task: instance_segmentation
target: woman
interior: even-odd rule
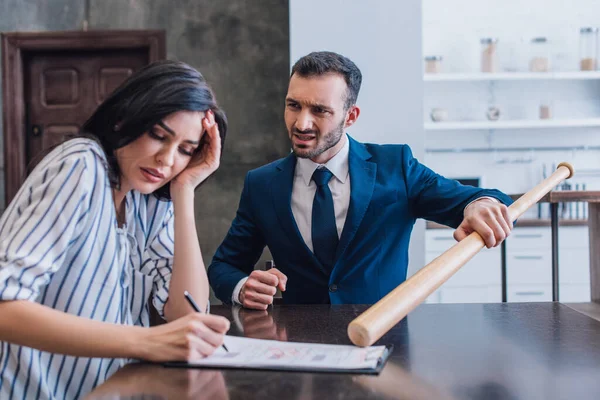
[[[83,135],[57,146],[37,165],[0,219],[0,398],[76,398],[89,391],[131,358],[154,361],[187,360],[207,356],[221,345],[229,324],[225,318],[192,312],[183,295],[185,290],[190,292],[203,309],[208,305],[209,288],[196,231],[194,213],[194,189],[217,169],[227,125],[225,117],[200,73],[182,62],[162,61],[150,65],[133,75],[102,103],[82,128]],[[149,298],[167,324],[149,328]]]

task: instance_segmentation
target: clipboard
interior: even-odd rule
[[[344,374],[378,375],[383,369],[393,350],[393,345],[386,345],[383,353],[379,356],[375,367],[359,368],[350,368],[312,367],[288,365],[286,366],[280,365],[276,366],[270,365],[254,365],[232,364],[218,364],[204,365],[187,362],[170,362],[162,363],[163,367],[174,368],[216,369],[251,370],[276,371],[289,372],[327,373]]]

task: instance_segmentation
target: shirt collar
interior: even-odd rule
[[[348,177],[349,169],[349,163],[348,159],[349,153],[349,140],[346,136],[346,141],[344,145],[337,154],[324,164],[318,164],[307,158],[301,158],[297,157],[296,170],[296,176],[300,176],[307,186],[310,185],[311,179],[314,172],[319,167],[324,166],[342,183],[344,183]]]

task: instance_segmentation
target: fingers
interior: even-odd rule
[[[494,247],[499,245],[510,235],[512,228],[512,223],[508,214],[508,209],[505,205],[501,204],[496,204],[490,210],[487,220],[487,224],[489,228],[493,231],[494,239]]]
[[[507,236],[509,235],[513,228],[513,223],[512,219],[509,214],[509,210],[508,207],[503,204],[501,205],[500,206],[500,210],[503,219],[506,224],[506,227],[508,227]]]
[[[466,230],[465,225],[467,224],[464,222],[454,231],[453,236],[456,241],[459,242],[466,238],[469,234]]]
[[[499,223],[495,220],[491,219],[485,222],[479,220],[474,227],[474,230],[479,233],[484,240],[487,248],[492,248],[499,244],[505,238],[505,234]]]
[[[288,341],[288,339],[287,330],[285,326],[282,327],[277,329],[277,340],[282,341]]]
[[[223,344],[224,334],[229,328],[230,324],[228,320],[223,317],[207,314],[197,313],[193,313],[165,325],[161,329],[169,329],[170,333],[166,336],[161,337],[164,346],[169,347],[176,347],[170,350],[168,348],[164,353],[172,353],[171,360],[193,360],[209,356],[218,348]]]
[[[191,315],[191,319],[186,326],[187,338],[190,334],[200,340],[192,343],[198,346],[196,350],[204,356],[211,354],[217,348],[222,345],[225,332],[227,332],[230,326],[229,321],[223,317],[214,315],[206,314],[196,313]]]
[[[246,306],[246,304],[250,302],[260,304],[260,307],[250,307],[257,309],[266,309],[268,305],[273,304],[273,295],[261,294],[250,290],[246,290],[244,294],[244,301],[243,305]]]
[[[212,355],[217,348],[219,346],[208,343],[204,338],[201,338],[196,335],[188,335],[188,341],[187,345],[189,354],[188,359],[194,359],[206,357]]]
[[[472,225],[474,230],[481,236],[485,243],[487,248],[495,247],[500,244],[507,237],[510,232],[508,226],[503,227],[500,221],[504,221],[493,218],[489,218],[484,220],[478,220],[474,221]]]
[[[277,286],[281,291],[285,291],[286,289],[287,280],[287,276],[280,271],[276,268],[272,268],[267,271],[267,272],[274,275],[278,278],[278,282]]]
[[[182,346],[185,355],[184,357],[186,361],[189,361],[210,356],[220,345],[215,345],[210,343],[204,339],[193,333],[189,333],[184,337]]]
[[[244,329],[248,326],[259,324],[267,318],[269,317],[269,313],[267,311],[259,312],[251,311],[249,312],[242,309],[240,312]]]
[[[250,275],[249,280],[256,280],[266,285],[274,287],[278,285],[279,280],[277,275],[269,272],[272,270],[266,271],[254,270]]]
[[[230,326],[230,321],[225,318],[221,316],[214,315],[208,314],[198,314],[201,322],[212,330],[218,333],[223,334],[229,330]]]
[[[273,303],[273,297],[276,293],[276,287],[285,292],[287,280],[287,276],[277,269],[273,268],[267,271],[256,270],[251,273],[241,290],[240,299],[244,307],[261,310],[266,310],[268,306]]]
[[[224,335],[229,329],[230,323],[226,318],[219,316],[199,313],[191,314],[191,319],[188,323],[185,329],[186,333],[185,342],[190,357],[197,355],[204,357],[210,355],[219,347],[223,344]]]
[[[205,133],[202,139],[206,144],[203,148],[201,158],[205,159],[210,158],[212,163],[218,168],[219,160],[221,153],[221,142],[218,125],[215,120],[213,110],[206,110],[205,116],[202,120],[203,128],[204,126]]]
[[[477,232],[483,239],[487,248],[491,248],[499,245],[510,235],[513,225],[509,215],[508,209],[505,205],[486,201],[477,201],[465,209],[465,218],[455,233],[455,239],[461,240],[472,231]]]
[[[258,310],[266,310],[271,303],[265,303],[253,300],[248,299],[244,299],[242,306],[249,309]]]
[[[267,310],[268,305],[272,304],[278,282],[278,277],[265,271],[256,270],[252,272],[242,288],[240,295],[240,299],[244,307],[261,310]]]
[[[214,115],[214,112],[211,110],[207,110],[207,111],[205,114],[208,121],[211,126],[215,124],[216,123]]]
[[[214,112],[211,110],[207,110],[205,114],[205,118],[203,120],[203,125],[207,133],[211,139],[211,144],[217,144],[212,142],[218,142],[220,147],[220,140],[219,129],[214,116]]]
[[[277,339],[277,327],[271,315],[266,311],[259,312],[255,311],[247,312],[243,319],[244,336],[263,339]]]
[[[499,239],[499,244],[509,236],[512,229],[512,228],[507,222],[504,218],[499,218],[496,220],[499,226],[502,231],[502,235],[503,237],[501,238],[497,236],[498,241]]]

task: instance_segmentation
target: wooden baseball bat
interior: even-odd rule
[[[453,246],[420,270],[364,312],[350,323],[348,327],[348,334],[352,342],[358,346],[369,346],[375,342],[444,283],[485,246],[485,242],[477,232],[473,232],[466,238]],[[559,164],[555,172],[517,200],[512,205],[508,207],[509,217],[514,221],[528,209],[561,182],[573,176],[575,169],[568,163],[564,162]]]

